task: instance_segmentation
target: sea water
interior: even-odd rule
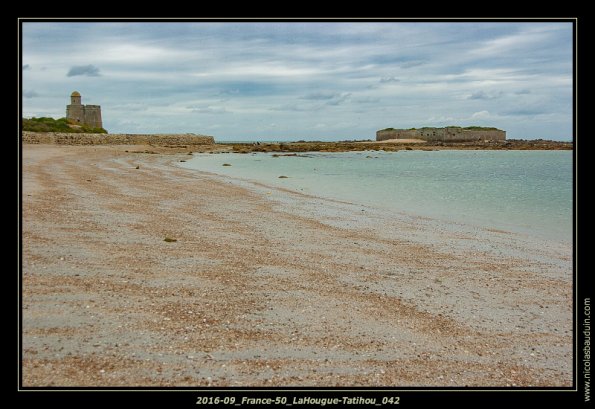
[[[292,190],[302,193],[380,208],[390,212],[427,217],[525,234],[568,243],[572,240],[573,164],[572,151],[473,151],[453,150],[431,151],[405,150],[396,152],[371,152],[307,153],[296,156],[274,156],[270,153],[240,154],[197,154],[185,163],[184,167]]]

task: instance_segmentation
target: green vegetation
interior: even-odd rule
[[[498,128],[492,127],[471,126],[467,127],[463,127],[459,126],[450,125],[445,127],[446,128],[451,128],[467,130],[480,131],[492,131],[499,130]],[[438,129],[440,128],[432,127],[424,127],[420,128],[412,128],[406,129],[411,131],[419,129],[421,130],[428,129]],[[382,131],[391,131],[396,129],[394,128],[386,128],[381,130]]]
[[[23,127],[23,131],[40,132],[52,132],[75,133],[108,133],[104,128],[95,128],[84,125],[78,126],[71,126],[66,118],[62,118],[56,119],[48,117],[44,117],[36,118],[34,117],[29,119],[25,118],[22,119]]]
[[[473,126],[469,126],[462,129],[469,130],[488,131],[500,130],[498,128],[492,127],[487,127]]]

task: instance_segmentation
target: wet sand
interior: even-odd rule
[[[23,386],[546,386],[572,386],[572,287],[571,248],[560,243],[540,242],[505,231],[479,229],[406,215],[386,215],[373,209],[178,168],[174,164],[189,157],[186,153],[168,154],[132,153],[140,147],[23,145],[22,298]]]

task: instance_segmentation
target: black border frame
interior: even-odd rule
[[[587,135],[585,128],[579,125],[579,109],[586,104],[579,104],[579,98],[588,92],[577,93],[579,66],[581,72],[586,72],[586,66],[579,52],[579,37],[586,42],[587,23],[583,17],[503,17],[499,18],[467,17],[423,17],[415,18],[357,17],[281,17],[267,18],[231,17],[189,18],[185,17],[151,18],[118,17],[92,18],[86,17],[76,18],[18,17],[17,22],[18,27],[17,44],[18,53],[17,82],[18,106],[17,119],[19,140],[17,148],[18,158],[18,271],[18,375],[17,390],[19,399],[33,403],[59,401],[66,406],[88,404],[90,398],[97,404],[118,402],[125,398],[135,403],[195,404],[198,396],[271,397],[286,396],[290,402],[293,397],[352,397],[357,396],[368,397],[397,396],[401,398],[400,405],[420,404],[424,405],[469,404],[476,404],[488,401],[493,404],[523,403],[556,405],[585,404],[583,398],[584,384],[577,357],[585,337],[579,327],[578,308],[586,297],[592,298],[593,288],[585,282],[590,281],[586,274],[581,275],[579,285],[577,220],[578,216],[578,136],[581,130]],[[452,23],[511,22],[521,23],[532,22],[570,22],[573,26],[573,258],[573,386],[560,388],[472,387],[468,388],[410,387],[380,388],[304,388],[298,387],[276,388],[236,388],[174,387],[170,388],[148,387],[23,387],[22,382],[22,237],[22,117],[22,24],[37,22],[87,23],[106,22],[134,23],[227,22],[311,22],[332,23],[337,22]],[[582,76],[581,85],[591,80],[586,76]]]

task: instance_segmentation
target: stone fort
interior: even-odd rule
[[[66,118],[74,124],[85,125],[95,128],[102,128],[101,106],[97,105],[81,105],[81,94],[75,90],[71,95],[71,103],[66,108]]]
[[[454,127],[437,128],[431,127],[404,129],[399,129],[389,128],[382,130],[376,131],[376,140],[380,141],[392,139],[419,139],[427,141],[450,141],[454,142],[475,141],[502,141],[506,139],[506,132],[497,128],[475,127],[469,127],[465,128],[452,126]]]

